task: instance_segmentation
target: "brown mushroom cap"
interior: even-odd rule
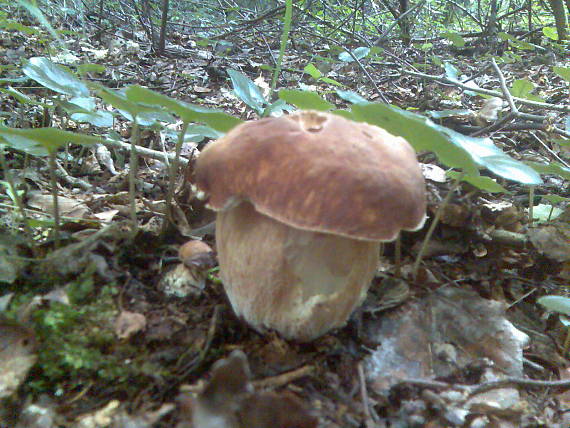
[[[196,168],[196,185],[209,196],[209,205],[216,210],[224,210],[244,200],[250,201],[258,212],[298,229],[334,234],[363,240],[390,241],[396,238],[400,230],[416,230],[422,227],[425,217],[425,183],[413,149],[403,138],[395,136],[376,126],[355,122],[333,114],[310,111],[302,111],[291,115],[243,123],[215,142],[208,145],[201,154]]]
[[[183,244],[179,249],[179,258],[182,263],[189,268],[200,267],[207,269],[208,268],[213,267],[214,261],[213,252],[209,245],[202,241],[196,240],[191,240]]]

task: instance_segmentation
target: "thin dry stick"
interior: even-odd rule
[[[570,165],[556,154],[552,149],[533,132],[529,132],[549,153],[550,154],[559,162],[563,165],[568,168],[570,168]]]
[[[513,98],[508,90],[504,76],[500,69],[496,63],[494,57],[491,62],[494,69],[498,76],[499,81],[501,90],[503,96],[507,101],[509,105],[511,111],[505,116],[496,122],[485,128],[481,129],[470,135],[475,136],[480,135],[484,133],[491,132],[501,129],[506,123],[510,122],[513,118],[519,117],[519,113],[518,109],[515,104]]]
[[[565,390],[570,389],[570,380],[545,381],[510,377],[507,378],[483,383],[470,390],[469,397],[495,389],[505,388],[511,386],[534,388],[557,388]]]
[[[314,370],[314,366],[307,365],[299,368],[279,375],[266,378],[258,380],[252,382],[255,388],[278,388],[288,384],[300,378],[310,375]]]
[[[390,104],[389,103],[385,96],[383,92],[376,83],[375,78],[374,80],[368,71],[350,49],[346,48],[344,48],[345,50],[352,58],[358,65],[359,67],[367,77],[374,87],[383,103],[388,104]]]
[[[510,108],[513,113],[518,114],[518,109],[515,104],[513,98],[508,90],[504,76],[497,64],[494,58],[492,58],[491,62],[496,73],[497,73],[499,80],[501,90],[504,96],[508,103]]]
[[[422,243],[414,264],[412,274],[414,280],[416,279],[420,264],[427,248],[427,246],[443,212],[443,210],[448,204],[454,191],[458,188],[465,174],[463,171],[457,178],[446,196],[438,208],[431,224]]]
[[[358,372],[360,384],[361,398],[364,411],[365,420],[365,424],[367,428],[374,428],[375,424],[371,416],[369,405],[369,400],[367,392],[366,381],[362,364],[360,361],[357,365]]]
[[[470,87],[456,80],[454,80],[441,76],[436,76],[418,72],[406,70],[402,70],[402,73],[418,77],[456,86],[465,90],[502,98],[500,92],[479,88]],[[570,113],[570,106],[562,104],[553,104],[533,101],[516,97],[512,98],[521,104],[537,108],[541,108],[569,113]]]
[[[135,145],[135,150],[138,155],[144,157],[161,161],[161,162],[168,163],[168,161],[173,161],[175,157],[175,153],[169,153],[158,151]],[[119,141],[111,140],[107,139],[103,141],[104,145],[126,150],[132,150],[132,144]],[[179,163],[183,166],[187,165],[188,159],[181,157],[179,159]]]

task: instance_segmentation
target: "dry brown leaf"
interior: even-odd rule
[[[138,332],[143,331],[146,327],[146,318],[143,314],[132,312],[126,311],[122,311],[119,315],[116,320],[114,329],[116,334],[119,339],[128,339]]]

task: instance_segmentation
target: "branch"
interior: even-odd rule
[[[453,80],[443,76],[437,76],[406,70],[401,71],[406,74],[421,78],[437,81],[441,83],[454,85],[465,90],[479,93],[496,97],[503,98],[502,94],[496,91],[479,88],[470,87],[456,80]],[[517,97],[513,97],[514,100],[522,104],[536,108],[541,108],[558,111],[566,113],[570,113],[570,105],[553,104],[533,101]]]

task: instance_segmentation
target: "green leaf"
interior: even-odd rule
[[[558,35],[557,31],[555,27],[543,27],[542,31],[544,35],[552,40],[558,40]]]
[[[204,108],[173,99],[167,96],[139,86],[129,86],[125,91],[126,97],[131,101],[151,106],[160,106],[180,117],[183,122],[187,123],[196,122],[203,123],[218,131],[225,133],[242,122],[241,120],[225,113],[219,110]]]
[[[526,79],[518,79],[513,82],[512,87],[508,90],[513,96],[521,98],[526,98],[535,88],[534,83]]]
[[[184,136],[184,142],[193,142],[198,143],[202,141],[206,138],[215,139],[222,137],[224,133],[217,131],[212,128],[208,126],[201,125],[197,125],[193,124],[188,127]]]
[[[444,62],[444,67],[446,75],[447,78],[451,80],[458,81],[459,71],[454,65],[449,62]]]
[[[27,77],[23,76],[22,77],[14,78],[0,78],[0,84],[8,84],[15,83],[20,84],[25,82],[29,79]]]
[[[113,113],[106,111],[96,111],[96,100],[92,97],[75,97],[67,101],[65,100],[56,102],[62,106],[66,113],[70,115],[71,119],[77,122],[85,123],[89,123],[94,126],[107,128],[113,126]]]
[[[539,223],[546,223],[559,217],[563,212],[560,208],[554,207],[549,204],[538,204],[533,207],[533,219]]]
[[[64,146],[68,143],[72,143],[85,145],[105,142],[100,138],[61,130],[54,128],[16,129],[14,128],[0,127],[0,136],[4,138],[7,146],[20,150],[26,151],[31,150],[34,154],[42,156],[54,151]]]
[[[85,63],[87,64],[82,64],[77,67],[77,71],[80,76],[84,76],[86,74],[90,72],[95,73],[104,73],[106,69],[103,65],[90,63]]]
[[[502,32],[501,32],[497,34],[499,38],[504,41],[508,41],[508,44],[512,47],[517,48],[515,49],[529,50],[531,51],[535,50],[535,46],[527,42],[519,40],[515,37],[506,33]]]
[[[295,106],[300,109],[309,109],[321,111],[327,111],[333,109],[334,105],[323,99],[317,94],[313,92],[297,90],[284,90],[279,90],[279,98],[290,104]]]
[[[146,109],[138,103],[130,101],[123,92],[112,90],[101,85],[93,83],[89,84],[103,100],[107,103],[111,105],[120,111],[127,112],[132,116],[130,117],[136,116],[140,113]]]
[[[267,103],[260,89],[253,81],[243,74],[233,69],[228,69],[227,72],[231,79],[235,95],[247,105],[253,109],[259,114],[263,115],[264,107]]]
[[[326,77],[321,77],[319,80],[319,81],[339,87],[343,87],[345,86],[341,83],[333,79]]]
[[[349,52],[341,52],[338,57],[340,61],[347,62],[352,62],[356,60],[352,57],[354,56],[357,60],[359,60],[366,57],[370,52],[370,48],[366,47],[358,47],[352,51],[353,56],[351,56]]]
[[[96,99],[92,97],[75,97],[69,100],[70,105],[71,104],[81,108],[82,110],[91,112],[95,110],[96,108]]]
[[[565,67],[555,66],[554,68],[553,66],[553,71],[561,77],[568,82],[570,82],[570,67]]]
[[[105,111],[95,111],[91,112],[81,112],[75,113],[71,115],[71,119],[77,122],[84,123],[88,123],[96,127],[109,128],[113,126],[113,116],[111,112]]]
[[[434,65],[438,66],[442,66],[443,64],[443,62],[439,56],[433,55],[431,57],[431,61],[432,61]]]
[[[363,103],[367,103],[368,101],[357,93],[349,90],[337,90],[336,92],[337,94],[340,98],[353,104]]]
[[[288,104],[283,100],[282,99],[278,99],[265,109],[263,115],[265,117],[269,116],[272,114],[282,114],[283,111],[293,112],[296,109],[292,106]]]
[[[46,58],[40,57],[32,57],[29,61],[22,69],[27,76],[45,87],[62,94],[73,96],[89,96],[89,91],[86,85],[80,80],[72,74],[61,67],[53,63]]]
[[[25,8],[33,17],[37,19],[40,23],[52,36],[52,37],[58,41],[60,45],[64,45],[63,41],[59,37],[57,33],[41,11],[36,5],[25,0],[17,0],[17,2]]]
[[[560,176],[566,180],[570,180],[570,168],[567,167],[557,162],[550,162],[549,164],[545,164],[536,162],[526,162],[526,164],[533,168],[537,172],[541,174],[551,174]]]
[[[472,116],[473,112],[467,109],[448,109],[450,110],[430,111],[426,111],[425,114],[429,117],[437,120],[449,118],[468,118]]]
[[[126,94],[126,90],[114,91],[100,85],[94,85],[92,84],[99,96],[106,102],[110,104],[118,110],[120,114],[124,116],[127,120],[132,121],[136,119],[137,123],[143,126],[151,126],[160,122],[174,123],[171,115],[160,106],[145,104],[131,100]]]
[[[510,194],[510,192],[491,178],[489,177],[477,175],[478,176],[468,175],[464,175],[461,181],[468,183],[481,190],[491,193],[503,193]],[[449,171],[445,174],[454,180],[461,176],[461,173],[454,171]]]
[[[4,23],[0,22],[0,27],[3,28],[8,31],[13,30],[18,31],[24,33],[28,35],[39,35],[40,33],[39,29],[21,24],[20,22],[12,21],[7,21]]]
[[[310,63],[304,67],[304,72],[310,75],[313,79],[318,80],[321,76],[322,78],[323,74],[314,64]]]
[[[38,102],[17,90],[11,87],[9,87],[5,89],[0,88],[0,92],[5,93],[15,98],[19,103],[24,104],[47,106],[46,104]]]
[[[545,307],[546,309],[564,314],[570,316],[570,298],[562,296],[545,296],[538,299],[537,302]]]
[[[0,132],[0,149],[6,146],[30,155],[37,156],[48,156],[49,154],[48,150],[43,147],[33,140],[26,138],[18,136],[12,136],[8,141]],[[0,130],[2,129],[0,126]]]
[[[136,118],[137,123],[142,126],[150,127],[154,125],[160,125],[161,122],[174,123],[175,121],[172,115],[166,111],[154,108],[150,108],[147,110],[140,110],[137,115]],[[135,117],[128,111],[118,109],[119,113],[129,121],[134,121]]]
[[[547,195],[543,195],[542,198],[548,201],[553,204],[556,204],[566,202],[570,202],[570,197],[564,197],[559,195],[549,194]]]
[[[527,161],[526,164],[532,167],[536,171],[541,174],[550,174],[557,175],[567,180],[570,180],[570,168],[566,167],[561,164],[556,162],[552,162],[548,164],[544,164],[536,162]]]
[[[453,32],[446,32],[448,33],[443,33],[443,36],[453,43],[452,44],[456,47],[461,47],[465,46],[466,43],[464,39],[460,34]]]
[[[436,124],[422,116],[395,108],[384,104],[370,103],[366,104],[357,104],[352,107],[352,115],[355,120],[364,121],[378,126],[385,129],[392,134],[401,136],[407,139],[417,151],[427,150],[435,153],[441,162],[450,167],[462,169],[467,175],[478,175],[477,166],[484,167],[496,174],[508,179],[525,184],[538,184],[543,183],[539,175],[530,167],[511,158],[494,145],[490,138],[476,138],[463,135],[448,128]]]

